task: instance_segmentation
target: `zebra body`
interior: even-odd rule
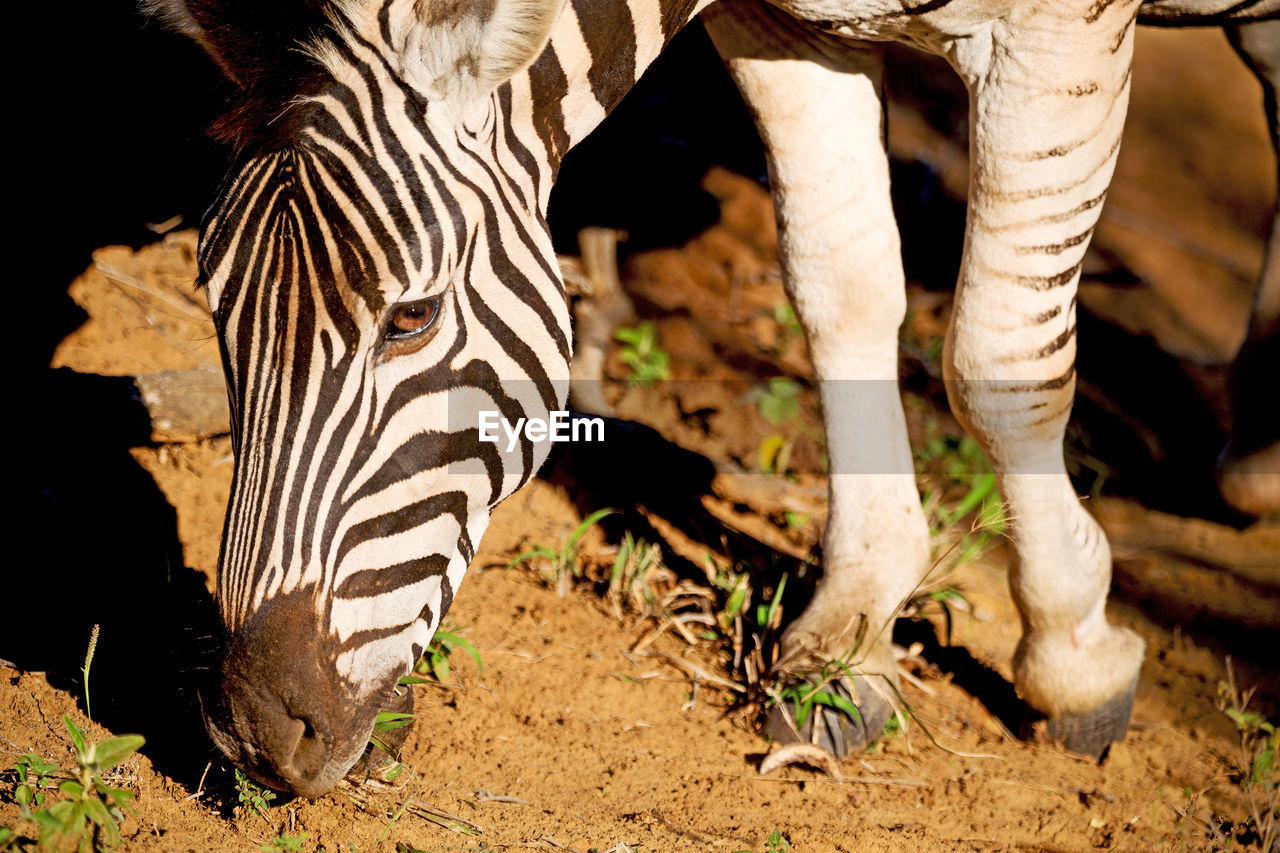
[[[219,566],[218,599],[228,638],[221,695],[205,709],[210,734],[227,755],[262,781],[312,797],[330,788],[360,755],[381,705],[440,624],[495,505],[535,473],[548,447],[526,441],[512,454],[477,439],[478,412],[545,419],[567,396],[571,333],[567,306],[543,216],[561,157],[604,118],[673,35],[699,12],[757,118],[769,155],[786,283],[809,339],[827,420],[832,476],[824,574],[814,599],[785,635],[788,650],[835,657],[850,650],[854,624],[885,625],[928,566],[927,540],[896,383],[898,330],[906,307],[898,238],[889,199],[878,40],[901,40],[948,57],[973,93],[974,165],[965,256],[945,357],[953,408],[990,457],[1013,515],[1011,586],[1025,625],[1014,672],[1026,701],[1055,719],[1086,719],[1130,694],[1142,657],[1142,640],[1104,618],[1111,563],[1105,538],[1069,488],[1060,449],[1074,386],[1075,292],[1082,258],[1108,186],[1124,120],[1137,0],[927,0],[913,5],[894,0],[605,0],[300,0],[263,7],[245,0],[155,0],[159,11],[208,50],[240,91],[218,132],[237,146],[237,160],[203,229],[199,268],[218,327],[231,396],[237,460]],[[1184,0],[1150,4],[1168,16],[1275,17],[1278,0],[1219,7]],[[885,635],[863,650],[867,673],[895,672]]]

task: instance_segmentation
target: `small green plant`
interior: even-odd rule
[[[923,484],[922,499],[936,551],[942,552],[937,561],[948,561],[942,575],[982,556],[1007,529],[1003,501],[996,486],[995,475],[977,442],[967,436],[959,438],[941,435],[936,421],[928,424],[929,437],[914,453],[916,469]],[[966,519],[971,519],[968,529],[957,534],[956,529]]]
[[[398,761],[395,761],[385,770],[380,774],[383,781],[389,783],[393,782],[409,768]]]
[[[60,771],[56,764],[46,761],[36,753],[28,753],[20,757],[15,768],[18,776],[18,785],[15,791],[15,798],[21,807],[33,806],[38,809],[44,806],[48,791],[56,789],[58,776]]]
[[[748,391],[744,398],[747,402],[754,402],[763,418],[774,426],[782,426],[797,415],[799,408],[798,396],[803,387],[798,382],[787,377],[779,376],[770,379],[766,385],[755,387]]]
[[[259,849],[268,853],[298,853],[308,838],[309,833],[303,833],[299,836],[279,835],[275,836],[269,844],[262,845]]]
[[[767,840],[765,853],[789,853],[792,849],[791,843],[784,838],[779,830],[774,830]]]
[[[764,436],[757,450],[757,466],[762,472],[785,476],[788,471],[798,438],[802,436],[811,439],[820,447],[825,444],[825,436],[822,432],[811,429],[800,416],[800,395],[804,388],[799,382],[784,376],[770,378],[767,383],[752,387],[742,398],[743,403],[753,403],[764,420],[781,430]],[[825,453],[823,464],[825,469]]]
[[[805,513],[789,510],[784,510],[784,517],[788,528],[794,530],[799,530],[809,523],[813,519],[810,515]]]
[[[613,604],[615,615],[620,617],[624,607],[647,616],[654,615],[658,602],[657,585],[673,581],[675,576],[664,564],[660,547],[626,531],[609,574],[605,592],[606,598]]]
[[[853,673],[845,662],[839,660],[825,661],[811,677],[801,681],[787,683],[776,691],[776,701],[787,704],[796,730],[802,730],[815,710],[821,707],[828,707],[840,711],[856,721],[861,721],[861,714],[856,705],[842,694],[828,688],[833,680],[842,676],[852,677]]]
[[[1247,709],[1256,687],[1241,691],[1237,688],[1231,661],[1228,656],[1226,663],[1227,678],[1219,682],[1217,706],[1236,726],[1239,737],[1236,783],[1247,800],[1250,815],[1243,822],[1244,835],[1257,842],[1259,850],[1269,853],[1280,838],[1280,734],[1275,725],[1257,712]]]
[[[266,810],[270,803],[276,796],[275,792],[255,782],[237,767],[234,771],[235,785],[239,802],[247,806],[255,812],[265,820],[267,819]]]
[[[145,743],[141,735],[116,736],[98,743],[90,743],[68,715],[63,720],[73,743],[76,767],[66,772],[32,752],[21,756],[16,767],[18,783],[14,792],[21,818],[37,824],[40,850],[108,850],[120,842],[118,824],[123,820],[134,795],[132,791],[112,787],[103,780],[103,775],[133,755]],[[6,844],[18,841],[17,834],[11,830],[0,841]]]
[[[780,621],[781,611],[781,599],[784,592],[789,575],[785,571],[780,577],[779,582],[768,604],[758,604],[756,608],[756,624],[760,631],[776,630]]]
[[[483,661],[481,655],[473,644],[462,636],[463,629],[447,618],[437,630],[422,656],[414,666],[413,674],[403,677],[398,681],[402,685],[409,685],[426,683],[424,676],[431,675],[437,682],[446,682],[452,673],[448,658],[455,649],[460,649],[472,658],[476,664],[478,670],[483,671]]]
[[[620,358],[632,370],[628,382],[633,385],[648,386],[670,378],[670,355],[659,346],[655,325],[648,321],[644,321],[633,327],[620,327],[615,332],[614,338],[623,344],[619,352]]]
[[[543,570],[545,579],[557,588],[561,597],[566,596],[571,581],[582,577],[582,568],[578,561],[577,545],[582,536],[593,526],[605,517],[617,511],[607,508],[597,510],[586,517],[572,532],[564,544],[559,550],[543,545],[536,546],[512,559],[505,567],[509,569],[523,563],[539,560],[544,562]]]
[[[793,308],[789,302],[782,302],[774,307],[773,318],[778,328],[778,338],[775,351],[780,353],[784,351],[792,341],[803,336],[803,328],[797,317]]]
[[[745,613],[750,603],[752,592],[749,575],[745,572],[740,573],[727,568],[719,568],[712,580],[713,586],[725,594],[724,602],[716,616],[722,631],[727,633],[738,617]]]
[[[370,743],[390,755],[394,755],[395,751],[383,738],[386,733],[405,726],[411,723],[416,715],[409,713],[383,711],[377,715],[373,732],[370,737]]]
[[[901,615],[905,618],[913,618],[926,616],[935,609],[943,618],[943,640],[945,645],[950,646],[953,638],[955,619],[953,610],[973,612],[973,605],[962,589],[955,585],[949,584],[930,589],[918,588],[901,608]]]
[[[779,830],[773,830],[767,838],[763,853],[790,853],[793,849],[791,845]],[[755,851],[744,849],[735,853],[755,853]]]

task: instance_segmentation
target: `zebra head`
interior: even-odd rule
[[[568,311],[544,219],[547,160],[533,157],[511,119],[510,99],[530,95],[507,83],[542,52],[562,0],[294,0],[265,4],[243,0],[161,0],[161,14],[203,44],[237,87],[238,95],[218,131],[236,142],[238,157],[203,225],[198,265],[220,339],[230,395],[236,463],[218,567],[218,601],[227,641],[219,691],[205,699],[206,724],[218,747],[260,781],[310,797],[324,793],[358,760],[393,689],[434,634],[486,527],[490,508],[531,477],[547,448],[525,441],[513,450],[479,440],[478,413],[493,410],[508,419],[548,416],[566,396],[570,345]]]

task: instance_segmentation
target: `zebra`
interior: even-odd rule
[[[767,151],[786,286],[809,341],[828,430],[830,520],[823,538],[824,570],[811,602],[783,634],[784,657],[839,659],[859,644],[860,674],[842,687],[861,707],[861,720],[823,716],[814,735],[840,755],[873,741],[891,706],[870,681],[896,672],[884,626],[927,569],[929,551],[897,384],[897,334],[906,309],[899,243],[889,196],[879,41],[898,40],[946,57],[971,91],[973,173],[963,263],[943,358],[952,410],[989,456],[1010,510],[1010,588],[1024,627],[1013,663],[1017,690],[1072,750],[1094,755],[1125,734],[1144,641],[1104,615],[1111,566],[1107,540],[1070,488],[1061,445],[1074,390],[1075,296],[1083,256],[1106,195],[1125,119],[1137,0],[774,0],[279,0],[147,0],[153,12],[203,45],[237,92],[213,131],[236,155],[203,225],[197,264],[220,340],[232,412],[235,470],[219,559],[217,602],[226,636],[219,691],[205,697],[206,728],[225,756],[264,784],[313,798],[332,788],[360,758],[378,715],[447,612],[494,507],[537,472],[549,445],[524,439],[511,452],[479,440],[478,413],[543,419],[560,410],[568,392],[571,320],[543,213],[562,157],[606,116],[675,33],[699,14],[757,120]],[[1156,0],[1143,8],[1166,20],[1237,24],[1275,107],[1278,0]],[[1252,341],[1261,347],[1275,316],[1259,316]],[[1270,306],[1278,258],[1268,258]]]

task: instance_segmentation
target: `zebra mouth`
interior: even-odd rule
[[[229,674],[223,681],[221,698],[205,712],[205,725],[211,739],[231,761],[257,782],[279,790],[314,799],[328,792],[360,759],[369,743],[379,708],[377,703],[370,709],[352,708],[335,717],[325,706],[308,703],[305,709],[276,695],[252,686],[249,680]]]
[[[315,629],[315,604],[308,591],[278,597],[265,605],[230,637],[221,669],[220,689],[204,706],[205,725],[212,740],[231,761],[262,784],[312,799],[329,791],[361,757],[368,745],[383,698],[393,690],[396,678],[391,677],[385,691],[362,690],[338,675],[332,650]]]

